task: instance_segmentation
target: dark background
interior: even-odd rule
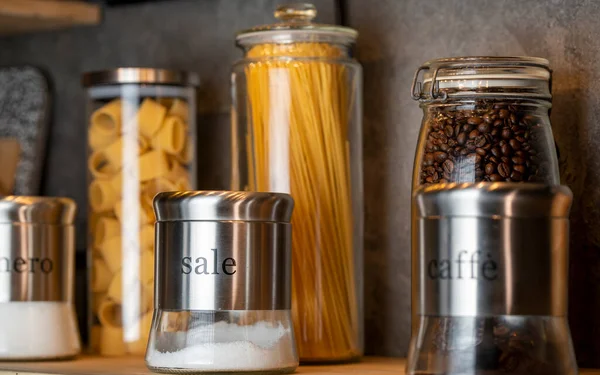
[[[600,299],[600,173],[600,127],[598,123],[600,112],[600,40],[600,1],[586,0],[317,0],[320,22],[342,21],[360,32],[356,53],[364,68],[364,157],[366,206],[365,277],[366,347],[369,354],[406,356],[410,331],[410,192],[413,156],[421,118],[419,106],[410,99],[409,90],[413,72],[425,60],[445,56],[476,55],[528,55],[548,58],[554,71],[552,123],[560,154],[562,181],[570,186],[576,197],[572,217],[570,319],[579,360],[585,366],[600,364]],[[272,12],[278,0],[166,0],[157,2],[107,7],[102,26],[0,38],[0,65],[31,64],[43,68],[53,80],[55,98],[54,117],[43,185],[43,194],[73,197],[81,208],[78,215],[78,249],[85,249],[86,186],[85,155],[85,96],[80,84],[80,73],[90,70],[133,65],[184,69],[198,72],[202,80],[199,98],[199,165],[200,187],[204,189],[225,188],[228,174],[229,116],[229,67],[240,55],[233,42],[235,31],[259,24],[272,22]]]

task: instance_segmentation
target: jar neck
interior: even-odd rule
[[[503,107],[513,106],[518,108],[541,113],[547,113],[550,109],[552,105],[551,101],[543,99],[525,99],[503,98],[488,98],[490,97],[480,98],[473,97],[469,98],[449,98],[443,101],[420,101],[420,107],[426,112],[431,109],[450,108],[462,107],[467,108],[477,108],[498,106]]]
[[[351,50],[351,46],[346,44],[339,44],[319,42],[310,42],[279,43],[262,43],[243,46],[244,54],[245,58],[309,58],[313,59],[325,58],[329,59],[336,58],[344,59],[350,57]]]

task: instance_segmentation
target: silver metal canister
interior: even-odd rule
[[[65,198],[56,198],[17,196],[0,197],[0,333],[0,359],[49,359],[69,357],[79,354],[80,346],[76,318],[73,303],[75,241],[73,223],[76,206],[72,200]]]
[[[154,200],[156,219],[155,309],[146,360],[148,367],[159,372],[195,373],[210,372],[244,372],[279,373],[293,372],[298,364],[291,319],[291,220],[293,201],[288,194],[216,191],[159,193]]]
[[[568,247],[569,211],[573,195],[567,187],[530,184],[493,183],[473,184],[440,184],[418,189],[414,194],[418,211],[418,303],[419,331],[412,339],[408,363],[408,374],[496,374],[573,374],[577,371],[567,319]]]

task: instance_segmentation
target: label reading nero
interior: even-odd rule
[[[465,279],[495,281],[498,277],[498,263],[492,257],[490,252],[475,251],[471,252],[464,250],[457,252],[455,257],[447,259],[432,259],[427,264],[427,274],[430,279],[435,280],[456,280]]]
[[[198,257],[194,258],[190,257],[183,257],[181,261],[181,273],[184,274],[207,275],[218,275],[222,274],[230,276],[236,273],[237,262],[234,258],[228,257],[220,260],[218,254],[218,249],[215,248],[211,250],[213,254],[209,257]]]
[[[54,267],[52,260],[48,258],[29,258],[17,257],[13,259],[6,257],[0,257],[0,273],[7,273],[11,272],[18,273],[39,273],[48,274],[52,272]]]

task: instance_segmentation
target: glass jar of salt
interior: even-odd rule
[[[298,364],[291,317],[291,216],[294,203],[288,194],[220,191],[159,193],[153,200],[156,219],[155,308],[145,364],[153,371],[168,373],[246,373],[280,374],[293,372]]]

